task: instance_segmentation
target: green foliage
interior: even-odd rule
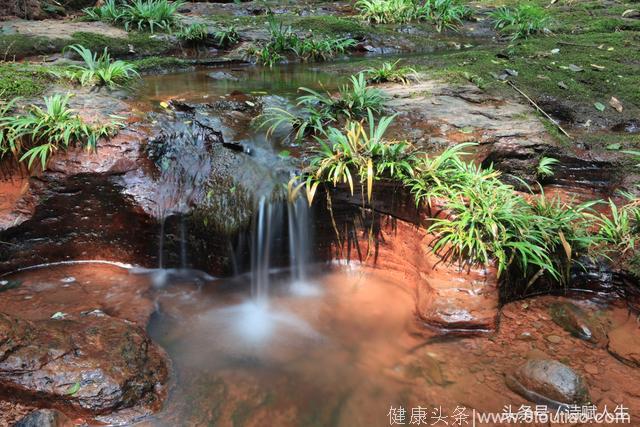
[[[111,61],[111,58],[106,48],[100,56],[95,52],[92,52],[88,49],[80,45],[73,45],[68,47],[75,52],[81,57],[85,64],[83,65],[71,65],[72,70],[61,73],[56,73],[57,75],[67,77],[73,80],[77,80],[81,85],[105,85],[109,87],[117,87],[127,82],[131,79],[140,76],[132,64],[121,60]]]
[[[44,170],[51,155],[60,150],[66,149],[77,144],[83,145],[89,150],[94,150],[99,139],[103,137],[109,137],[114,134],[119,124],[113,123],[98,125],[88,124],[83,120],[67,106],[71,94],[63,95],[57,94],[52,96],[44,98],[45,109],[32,105],[27,113],[13,116],[7,114],[12,105],[3,107],[0,123],[0,157],[11,154],[20,161],[28,161],[28,167],[32,168],[35,161],[39,160],[40,166]]]
[[[414,19],[416,15],[416,6],[413,0],[358,0],[355,4],[355,8],[359,10],[361,18],[366,21],[378,24],[406,23]]]
[[[553,171],[553,166],[559,163],[558,159],[547,157],[542,157],[540,160],[536,170],[536,172],[539,178],[547,178],[553,176],[554,172]]]
[[[280,108],[270,108],[259,119],[262,126],[268,126],[267,134],[271,134],[282,125],[289,125],[295,133],[295,139],[300,139],[306,135],[322,133],[323,129],[331,123],[341,120],[356,120],[364,118],[370,113],[381,113],[387,97],[379,90],[368,86],[364,74],[360,73],[356,76],[351,76],[350,83],[341,87],[337,95],[329,93],[322,93],[306,88],[299,89],[306,94],[299,97],[296,103],[300,110],[297,115]]]
[[[364,71],[367,76],[367,81],[371,83],[396,82],[404,84],[408,84],[408,77],[417,73],[413,68],[404,66],[399,66],[400,60],[398,60],[392,63],[386,62],[376,68],[370,68]]]
[[[214,32],[214,39],[218,47],[223,48],[227,48],[236,44],[240,41],[240,36],[237,31],[235,27],[232,26],[227,28],[223,28]]]
[[[427,20],[433,22],[438,32],[440,32],[445,29],[455,29],[462,24],[462,21],[471,17],[472,13],[471,9],[467,5],[459,4],[457,0],[426,0],[424,5],[417,7],[415,14],[417,18]]]
[[[436,235],[433,245],[434,250],[446,259],[464,264],[496,265],[500,276],[507,271],[516,271],[531,282],[545,274],[559,281],[565,280],[577,253],[585,253],[594,241],[587,236],[589,220],[587,215],[594,202],[572,207],[563,203],[559,199],[548,201],[543,194],[531,203],[516,193],[512,187],[500,182],[500,173],[489,168],[484,169],[461,160],[462,150],[474,144],[467,143],[453,147],[434,157],[424,156],[414,167],[414,176],[405,180],[405,184],[413,194],[418,204],[425,203],[431,205],[436,202],[443,203],[448,215],[444,218],[435,218],[429,230]]]
[[[114,24],[119,22],[119,20],[123,17],[124,13],[124,9],[117,4],[115,0],[107,0],[102,6],[87,8],[83,10],[87,17],[92,20],[105,22]]]
[[[493,20],[495,29],[503,33],[511,36],[512,40],[523,38],[546,31],[549,23],[550,19],[546,11],[542,8],[533,4],[522,4],[515,8],[502,7],[498,9],[490,14],[491,19]]]
[[[208,38],[209,34],[207,25],[199,23],[195,23],[188,26],[182,28],[176,35],[179,39],[186,42],[195,43],[199,43],[204,41]]]
[[[465,5],[459,3],[458,0],[427,0],[422,4],[415,0],[360,0],[355,3],[355,7],[360,11],[360,17],[364,20],[378,24],[400,24],[409,22],[413,20],[426,20],[434,23],[438,32],[440,32],[445,29],[454,29],[461,25],[463,20],[469,18],[472,14],[471,9]]]
[[[178,26],[178,15],[177,10],[184,4],[184,0],[177,0],[171,3],[167,0],[134,0],[130,3],[120,5],[114,0],[108,0],[105,4],[97,8],[89,8],[84,10],[85,14],[91,19],[110,23],[123,25],[127,31],[134,29],[141,31],[149,31],[153,33],[157,29],[165,31],[170,31]]]
[[[594,216],[598,229],[598,236],[602,250],[606,253],[613,253],[624,256],[630,253],[635,252],[640,241],[640,200],[627,195],[631,201],[619,208],[611,199],[608,201],[609,215],[602,214]]]
[[[285,54],[292,54],[304,61],[317,61],[326,60],[334,56],[345,52],[356,44],[355,40],[348,38],[321,38],[313,37],[305,39],[300,37],[292,30],[290,26],[285,26],[282,22],[270,17],[268,23],[270,35],[270,40],[267,44],[260,48],[256,48],[248,52],[260,63],[270,67],[285,59]]]
[[[415,153],[413,147],[407,141],[392,141],[385,139],[384,134],[394,117],[383,117],[377,125],[370,111],[368,117],[369,128],[367,132],[361,122],[348,121],[343,131],[333,127],[328,128],[321,137],[316,138],[320,145],[318,151],[314,154],[306,171],[306,184],[307,198],[311,204],[319,184],[326,182],[335,186],[342,182],[348,185],[353,196],[355,185],[360,186],[364,195],[366,187],[367,199],[371,201],[374,182],[384,178],[388,178],[400,181],[414,174],[412,166],[415,161]]]

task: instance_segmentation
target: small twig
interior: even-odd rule
[[[562,126],[548,114],[535,102],[525,93],[521,90],[511,81],[507,79],[507,83],[526,99],[528,100],[531,105],[532,105],[558,128],[564,135],[570,139],[574,139],[561,127]]]

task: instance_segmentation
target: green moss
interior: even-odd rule
[[[45,37],[40,37],[16,34],[10,35],[0,35],[0,55],[6,60],[20,59],[24,57],[48,54],[52,52],[60,51],[65,45],[64,41],[57,39],[49,39]]]
[[[142,56],[157,55],[169,52],[175,48],[176,44],[170,40],[163,39],[164,36],[133,32],[128,34],[127,39],[110,37],[97,33],[75,32],[70,39],[50,39],[45,37],[31,36],[19,34],[7,35],[0,35],[0,53],[2,59],[11,60],[40,55],[47,55],[62,52],[65,47],[74,44],[80,44],[94,51],[101,51],[106,47],[115,57],[133,54],[128,46],[131,46],[135,55]]]
[[[38,95],[44,92],[48,83],[52,80],[50,75],[44,67],[32,66],[15,63],[0,64],[0,99],[11,99],[17,97],[29,97]]]
[[[186,68],[192,66],[191,62],[179,58],[171,57],[164,57],[152,56],[145,58],[132,61],[137,70],[143,72],[156,72]]]

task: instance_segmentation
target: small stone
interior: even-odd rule
[[[594,343],[602,342],[606,341],[606,335],[602,327],[595,322],[579,307],[573,304],[564,302],[551,304],[549,311],[554,322],[575,337]]]
[[[72,283],[76,281],[76,278],[72,276],[70,276],[66,277],[59,280],[63,283]]]
[[[522,332],[518,337],[518,339],[525,341],[531,341],[536,340],[530,332]]]
[[[573,404],[586,404],[591,401],[586,381],[578,374],[566,365],[554,360],[546,360],[529,360],[512,374],[506,375],[505,380],[507,385],[510,389],[533,402],[550,406],[555,408],[566,407]]]
[[[546,335],[546,340],[551,343],[556,344],[560,343],[562,340],[562,338],[556,335],[548,335],[547,337]]]

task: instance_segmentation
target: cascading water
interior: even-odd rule
[[[270,283],[270,274],[274,267],[275,260],[288,249],[289,255],[291,282],[291,290],[295,293],[306,294],[310,291],[308,281],[308,267],[311,247],[310,212],[306,199],[300,197],[293,201],[286,202],[280,201],[270,201],[265,197],[261,197],[258,204],[252,229],[251,264],[251,281],[252,296],[255,302],[262,305],[267,305]],[[285,225],[287,229],[288,245],[284,241]],[[285,221],[285,203],[286,205],[286,224]]]

